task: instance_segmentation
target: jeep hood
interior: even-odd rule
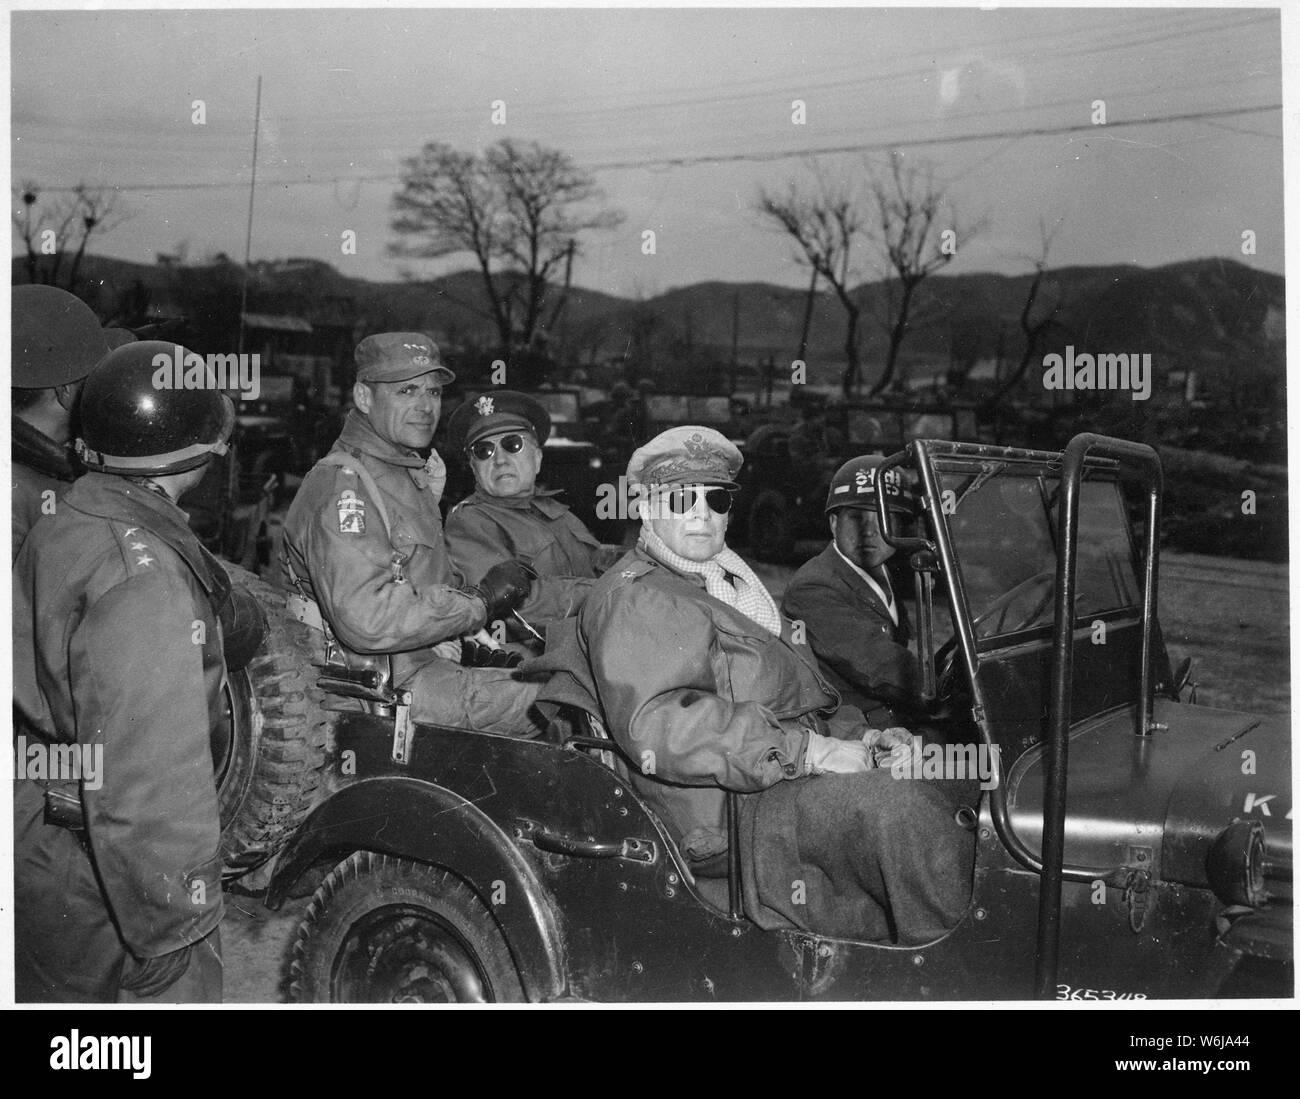
[[[1256,820],[1264,825],[1266,869],[1270,892],[1289,896],[1292,859],[1290,730],[1287,715],[1259,716],[1156,699],[1152,719],[1160,728],[1147,737],[1135,736],[1132,706],[1095,717],[1071,733],[1069,747],[1065,863],[1102,868],[1146,864],[1157,879],[1207,888],[1206,857],[1216,837],[1235,820]],[[1015,829],[1031,852],[1041,854],[1044,760],[1041,744],[1027,751],[1013,766],[1007,785],[1008,808]]]

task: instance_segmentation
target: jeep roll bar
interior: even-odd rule
[[[1035,990],[1038,998],[1054,997],[1059,956],[1062,881],[1103,881],[1123,888],[1131,872],[1127,866],[1100,868],[1064,865],[1064,835],[1069,732],[1071,719],[1075,589],[1080,487],[1088,458],[1095,456],[1116,461],[1120,475],[1139,481],[1147,496],[1146,536],[1138,703],[1135,716],[1137,736],[1149,736],[1152,699],[1151,650],[1157,594],[1159,521],[1163,476],[1157,453],[1147,445],[1086,432],[1072,438],[1064,453],[1022,452],[1018,456],[1060,463],[1061,476],[1057,530],[1056,595],[1054,614],[1047,733],[1044,743],[1045,780],[1041,858],[1028,849],[1016,832],[1009,816],[1000,753],[991,752],[995,783],[990,793],[989,808],[998,836],[1012,857],[1041,876]],[[931,453],[981,459],[989,470],[1014,453],[1003,448],[915,439],[906,449],[884,459],[876,474],[876,511],[882,536],[889,545],[906,552],[936,554],[942,568],[953,608],[966,607],[964,588],[947,528],[940,515],[933,516],[934,543],[924,538],[904,538],[893,533],[883,489],[885,471],[903,465],[910,453],[915,455],[924,500],[933,502],[942,499]],[[972,700],[971,715],[988,747],[995,747],[977,674],[979,666],[973,631],[965,615],[953,614],[957,647],[965,663]]]
[[[1160,511],[1163,477],[1159,457],[1149,445],[1085,432],[1072,438],[1064,451],[1057,522],[1058,544],[1048,734],[1045,746],[1045,782],[1042,854],[1044,866],[1040,888],[1036,991],[1039,998],[1051,998],[1055,989],[1059,948],[1066,803],[1068,747],[1072,700],[1073,631],[1080,487],[1086,460],[1092,453],[1119,461],[1120,475],[1140,481],[1147,503],[1138,702],[1135,715],[1137,737],[1149,737],[1152,701],[1151,646],[1157,595]]]

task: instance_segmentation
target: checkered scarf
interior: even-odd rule
[[[753,571],[734,550],[724,547],[715,557],[703,562],[692,561],[673,552],[654,532],[647,521],[642,524],[640,544],[647,553],[660,562],[680,572],[702,575],[709,594],[737,610],[776,636],[781,634],[781,619],[774,599]]]

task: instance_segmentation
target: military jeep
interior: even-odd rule
[[[831,938],[800,929],[762,930],[743,914],[732,801],[733,856],[711,877],[693,876],[669,833],[627,782],[627,763],[596,723],[554,744],[411,723],[408,696],[392,688],[381,668],[366,676],[326,668],[320,687],[358,706],[333,725],[342,775],[279,852],[266,899],[270,907],[315,888],[294,947],[291,991],[298,1001],[395,1002],[526,1000],[650,1001],[1091,999],[1110,1000],[1292,994],[1290,750],[1286,721],[1184,704],[1163,644],[1156,614],[1161,474],[1155,451],[1133,442],[1081,434],[1062,454],[917,440],[885,462],[914,480],[922,505],[916,529],[905,532],[877,499],[882,529],[910,563],[917,603],[918,669],[934,724],[952,744],[971,743],[990,764],[977,809],[966,822],[975,834],[976,860],[969,906],[955,929],[919,947]],[[1129,523],[1132,499],[1141,505],[1142,522]]]

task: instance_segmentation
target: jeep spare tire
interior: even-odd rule
[[[222,719],[210,738],[221,823],[221,850],[226,878],[239,877],[272,857],[315,803],[324,778],[334,715],[323,708],[324,695],[316,686],[316,639],[311,629],[286,615],[284,594],[240,567],[224,564],[234,587],[243,589],[262,607],[268,622],[267,636],[242,666],[228,666]]]

